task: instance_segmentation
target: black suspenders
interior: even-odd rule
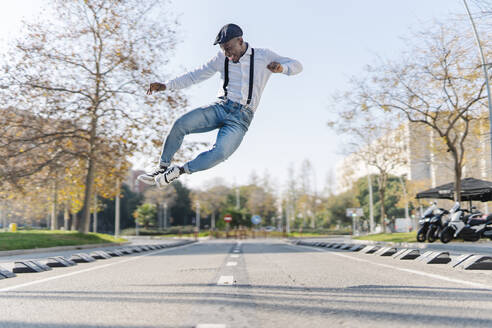
[[[253,88],[254,69],[254,50],[252,47],[251,51],[252,51],[250,59],[250,63],[249,82],[249,89],[247,103],[249,105],[251,101]]]
[[[229,60],[226,56],[224,64],[224,84],[223,82],[224,97],[227,98],[227,87],[229,80],[228,68]]]
[[[249,87],[247,103],[249,105],[251,102],[253,89],[254,67],[254,50],[255,49],[251,48],[252,54],[251,52],[250,62],[249,83]],[[224,84],[223,82],[224,97],[227,98],[227,87],[229,80],[229,73],[228,69],[229,65],[229,60],[226,56],[224,64]]]

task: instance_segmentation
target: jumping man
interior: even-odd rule
[[[272,73],[282,73],[288,75],[294,75],[302,71],[302,64],[296,60],[280,56],[268,49],[260,48],[253,48],[242,39],[243,32],[240,27],[234,24],[226,24],[218,33],[214,45],[219,44],[221,49],[216,56],[202,66],[181,76],[164,83],[151,83],[147,93],[149,95],[158,91],[182,89],[203,81],[220,72],[223,83],[223,87],[219,91],[219,99],[213,104],[190,111],[176,120],[164,143],[159,164],[150,172],[140,175],[137,179],[147,184],[156,185],[161,188],[175,180],[182,174],[186,173],[190,174],[211,168],[228,158],[239,146],[252,120],[265,86]],[[182,166],[170,166],[173,157],[180,147],[186,134],[207,132],[215,129],[219,129],[215,145],[211,149],[200,154],[194,159]]]

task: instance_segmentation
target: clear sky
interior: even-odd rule
[[[264,91],[261,102],[249,131],[238,150],[225,162],[207,171],[188,176],[184,180],[190,187],[201,187],[216,176],[240,184],[247,182],[253,170],[262,176],[267,169],[273,180],[280,186],[286,181],[288,166],[293,165],[298,169],[304,159],[309,159],[315,168],[318,181],[318,188],[322,188],[327,174],[342,156],[343,137],[335,135],[325,126],[331,115],[327,107],[332,93],[346,88],[349,77],[361,73],[365,65],[373,62],[376,56],[396,57],[404,47],[400,37],[407,35],[409,30],[436,19],[444,19],[453,13],[463,13],[462,0],[372,0],[296,0],[268,1],[250,0],[246,1],[206,0],[175,0],[169,9],[179,15],[180,26],[179,33],[182,38],[169,68],[169,74],[178,74],[202,64],[213,56],[220,49],[212,44],[220,27],[227,23],[234,22],[243,28],[245,40],[255,47],[266,47],[284,56],[295,58],[303,63],[304,71],[297,76],[273,75]],[[42,0],[0,1],[0,38],[16,33],[20,17],[35,15]],[[220,86],[218,74],[209,80],[185,90],[190,102],[190,109],[213,101]],[[216,133],[209,133],[199,136],[188,136],[189,140],[204,140],[213,144]]]

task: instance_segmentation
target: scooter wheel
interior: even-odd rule
[[[451,227],[447,227],[443,230],[442,231],[440,237],[440,239],[442,243],[446,243],[450,242],[453,238],[454,234],[454,229],[450,228]]]
[[[417,241],[420,242],[424,242],[426,239],[426,230],[428,229],[420,228],[417,233]]]
[[[432,243],[437,239],[436,236],[436,227],[430,227],[426,234],[427,240],[428,242]]]

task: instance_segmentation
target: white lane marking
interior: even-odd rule
[[[194,328],[226,328],[226,325],[224,324],[199,324]]]
[[[241,255],[235,254],[230,255],[231,258],[237,258]]]
[[[82,273],[88,272],[104,268],[114,265],[122,263],[126,263],[132,261],[151,255],[161,253],[172,250],[188,246],[193,245],[193,243],[185,245],[164,249],[163,249],[145,254],[139,254],[134,257],[119,261],[106,264],[85,269],[65,274],[60,275],[38,280],[33,281],[0,289],[0,293],[2,292],[6,292],[24,287],[30,286],[58,279],[76,275]]]
[[[220,276],[219,281],[218,279],[217,285],[232,285],[234,280],[233,281],[233,276]]]
[[[236,266],[237,264],[237,262],[228,262],[227,261],[226,266]]]
[[[302,246],[300,247],[305,247],[319,252],[323,252],[342,257],[365,263],[367,263],[404,272],[411,273],[422,276],[439,280],[461,284],[464,284],[470,286],[484,289],[488,290],[492,290],[492,286],[482,284],[454,278],[450,278],[436,274],[427,273],[422,271],[415,270],[403,268],[400,268],[395,266],[379,263],[350,256],[337,252],[331,252],[318,249],[312,248],[308,246]],[[295,246],[290,245],[286,244],[289,246],[295,248]]]

